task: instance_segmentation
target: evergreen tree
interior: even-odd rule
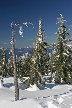
[[[42,21],[40,18],[39,23],[39,30],[37,35],[38,35],[35,41],[33,50],[31,59],[30,59],[28,63],[29,69],[29,71],[25,73],[28,73],[26,75],[28,76],[25,78],[23,78],[23,82],[27,82],[26,81],[28,82],[28,86],[29,88],[30,84],[32,85],[36,84],[39,88],[40,84],[44,84],[45,82],[43,78],[44,75],[46,75],[44,74],[48,72],[48,68],[49,62],[48,64],[49,59],[49,55],[47,49],[47,45],[48,45],[44,40],[44,31],[42,27]]]
[[[29,74],[29,78],[28,82],[29,80],[28,86],[30,86],[30,83],[32,85],[36,84],[38,88],[40,85],[40,84],[44,84],[45,83],[42,75],[38,66],[36,62],[36,58],[32,56],[32,59],[31,57],[29,64],[30,62],[30,69]]]
[[[13,77],[14,76],[13,69],[14,69],[13,65],[13,61],[12,56],[8,59],[7,68],[8,66],[7,70],[8,68],[8,75],[12,76]]]
[[[28,75],[30,68],[29,62],[31,57],[29,53],[25,53],[22,57],[19,57],[19,62],[20,66],[19,64],[20,70],[18,74],[19,78],[22,80],[23,77],[28,77]]]
[[[2,48],[2,57],[0,63],[0,75],[3,77],[7,75],[7,64],[6,53],[4,48]]]
[[[39,30],[37,35],[38,35],[35,41],[35,45],[33,51],[33,57],[36,58],[36,62],[38,69],[39,72],[43,75],[45,75],[45,73],[48,73],[49,57],[48,50],[47,49],[48,45],[45,41],[45,37],[44,39],[45,36],[43,28],[42,19],[40,19],[39,22]]]
[[[55,70],[54,57],[54,52],[53,50],[51,54],[50,52],[50,56],[49,65],[48,72],[50,76],[49,81],[50,83],[54,83],[56,81],[54,80],[55,74]]]
[[[57,31],[58,36],[57,41],[58,41],[56,45],[56,49],[55,47],[56,53],[54,55],[54,59],[55,71],[56,69],[55,73],[56,77],[55,82],[58,83],[69,83],[70,75],[71,71],[72,72],[70,63],[72,63],[71,56],[71,55],[68,49],[69,49],[68,44],[67,46],[67,42],[71,41],[69,38],[70,34],[66,31],[70,29],[66,28],[64,23],[66,20],[65,21],[63,17],[60,13],[60,15],[62,17],[58,18],[57,23],[60,23],[60,27],[58,29],[58,33]]]
[[[8,66],[8,75],[13,76],[14,76],[13,69],[14,69],[13,65],[13,61],[12,56],[8,59],[7,68]],[[21,72],[22,63],[21,65],[22,62],[21,59],[17,57],[17,54],[16,57],[16,67],[18,77]]]

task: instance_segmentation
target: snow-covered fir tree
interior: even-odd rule
[[[52,50],[52,54],[51,52],[49,56],[50,58],[49,63],[48,74],[50,77],[49,76],[49,81],[50,83],[54,83],[55,79],[54,81],[55,73],[55,69],[54,58],[54,54]]]
[[[69,47],[67,43],[68,42],[71,40],[69,38],[70,34],[66,31],[70,29],[66,28],[64,23],[66,20],[65,21],[63,17],[61,13],[60,15],[61,17],[57,19],[57,23],[61,24],[60,25],[59,29],[58,27],[58,32],[56,32],[58,35],[57,41],[58,41],[56,45],[55,51],[56,49],[56,51],[54,55],[54,59],[55,73],[56,78],[55,81],[57,83],[70,83],[70,79],[72,78],[70,78],[72,71],[72,66],[71,68],[72,60],[71,55],[69,51]]]
[[[40,84],[44,84],[45,82],[43,78],[46,73],[48,73],[48,68],[49,62],[48,64],[49,59],[49,55],[47,49],[47,43],[43,40],[45,40],[44,37],[44,32],[42,23],[42,19],[39,19],[39,29],[36,40],[35,40],[33,49],[32,54],[32,56],[30,60],[29,59],[29,64],[30,68],[29,66],[29,72],[25,72],[27,73],[27,77],[25,81],[25,78],[23,78],[24,83],[26,81],[28,82],[28,86],[30,86],[30,84],[33,85],[35,84],[39,87]]]
[[[47,49],[47,44],[44,40],[44,31],[42,27],[43,26],[42,23],[42,19],[39,19],[39,30],[37,35],[38,35],[34,43],[34,45],[31,57],[28,57],[25,61],[25,63],[22,68],[21,81],[24,83],[28,82],[28,87],[31,85],[29,84],[34,85],[35,84],[39,87],[40,84],[44,84],[43,74],[44,76],[48,71],[48,66],[49,64],[48,63],[49,57]]]
[[[8,60],[7,66],[8,68],[7,67],[8,71],[8,75],[13,76],[14,76],[13,69],[14,69],[13,64],[13,60],[12,55]],[[19,76],[19,73],[21,73],[22,62],[19,56],[19,59],[16,54],[16,68],[18,76]]]
[[[6,57],[6,53],[4,48],[2,48],[2,56],[0,62],[0,85],[3,86],[3,77],[7,75],[7,64],[6,66],[7,62]]]
[[[30,69],[29,61],[30,61],[31,56],[28,52],[24,54],[22,55],[24,56],[19,57],[19,65],[20,63],[19,68],[20,66],[20,70],[18,74],[18,75],[21,80],[24,80],[21,78],[26,77],[27,77]]]
[[[13,76],[14,76],[13,69],[14,69],[13,65],[13,61],[12,56],[8,59],[7,65],[8,75]]]
[[[6,53],[4,48],[2,48],[2,55],[1,53],[2,56],[0,62],[0,75],[2,75],[2,77],[6,76],[7,74],[7,67],[6,63],[7,65]]]
[[[46,41],[45,43],[45,32],[44,34],[45,31],[43,29],[42,19],[40,19],[39,22],[39,30],[37,36],[37,37],[34,43],[33,56],[36,60],[37,68],[38,66],[38,71],[43,75],[45,75],[45,73],[48,73],[49,57],[48,50],[47,49],[48,45]]]

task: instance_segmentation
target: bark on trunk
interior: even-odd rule
[[[14,79],[15,91],[15,101],[19,100],[19,93],[18,82],[18,78],[16,68],[16,63],[15,50],[14,37],[14,31],[13,24],[11,25],[12,35],[12,54],[13,60],[14,72]]]

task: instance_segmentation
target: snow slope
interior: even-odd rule
[[[46,84],[42,90],[39,90],[36,86],[36,85],[29,87],[31,88],[25,89],[25,86],[27,85],[23,85],[19,80],[20,95],[20,99],[19,100],[15,102],[14,99],[14,86],[13,82],[14,82],[12,77],[6,77],[8,78],[4,78],[4,87],[1,86],[0,89],[0,108],[72,108],[72,85],[60,85],[50,84]]]

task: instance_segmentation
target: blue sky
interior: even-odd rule
[[[16,47],[19,47],[32,46],[35,39],[36,39],[38,30],[38,26],[39,18],[42,18],[43,23],[43,27],[45,31],[46,39],[45,37],[46,42],[50,43],[55,42],[56,42],[57,35],[54,34],[57,30],[59,26],[60,25],[56,25],[57,16],[59,19],[61,13],[68,22],[64,24],[67,26],[65,27],[70,27],[68,26],[72,25],[72,0],[0,0],[0,47],[11,47],[11,45],[9,43],[11,39],[11,32],[10,25],[12,21],[15,22],[24,22],[29,21],[33,23],[35,28],[33,30],[32,26],[28,25],[30,26],[28,28],[24,26],[23,25],[24,32],[24,36],[23,38],[18,34],[19,26],[18,27],[14,27],[15,31],[15,39],[17,40],[15,44],[16,44]],[[72,29],[71,28],[70,33],[72,33]],[[71,45],[72,43],[72,42],[70,43]],[[6,43],[8,44],[3,44]]]

